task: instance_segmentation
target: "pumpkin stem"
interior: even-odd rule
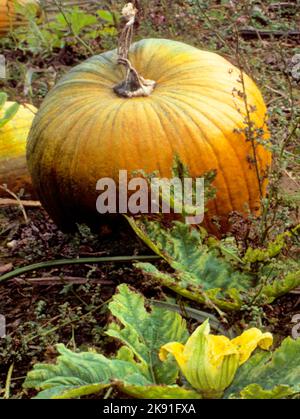
[[[138,11],[132,3],[128,3],[122,10],[122,15],[126,22],[125,26],[122,31],[119,39],[118,50],[118,64],[125,66],[126,70],[126,78],[120,83],[116,85],[113,89],[116,94],[120,96],[129,98],[136,97],[149,96],[155,88],[156,82],[151,80],[146,80],[138,74],[137,70],[133,67],[128,57],[129,55],[129,51],[133,36],[133,29],[136,17]]]

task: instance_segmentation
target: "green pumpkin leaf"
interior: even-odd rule
[[[256,384],[253,384],[248,386],[241,391],[240,395],[242,399],[282,399],[287,397],[293,394],[294,393],[292,389],[288,386],[284,385],[279,385],[270,390],[265,390],[260,386]]]
[[[112,13],[106,10],[99,10],[96,12],[99,17],[103,20],[109,23],[110,24],[114,24],[114,17]]]
[[[74,386],[73,388],[69,385],[58,385],[42,391],[33,399],[68,399],[77,398],[90,395],[99,393],[102,390],[111,386],[111,384],[89,384],[91,385]]]
[[[170,341],[184,342],[188,339],[188,334],[185,322],[178,313],[165,310],[156,306],[151,307],[151,311],[147,311],[145,307],[145,302],[142,296],[132,291],[124,284],[118,287],[119,293],[113,297],[113,301],[109,304],[109,308],[112,314],[119,320],[123,327],[120,327],[114,323],[110,327],[106,333],[110,336],[121,340],[132,352],[138,361],[145,376],[155,384],[174,384],[178,375],[178,368],[176,363],[171,359],[166,362],[161,362],[158,357],[159,348]]]
[[[277,298],[286,294],[292,290],[300,286],[300,270],[296,271],[297,272],[292,272],[288,274],[282,278],[277,278],[271,281],[263,287],[260,294],[260,298],[263,300],[265,304],[269,304],[273,302]]]
[[[284,392],[286,396],[300,392],[300,339],[294,340],[288,337],[284,340],[279,348],[272,353],[270,352],[257,351],[255,355],[251,357],[248,361],[239,368],[233,383],[227,391],[224,397],[248,397],[255,394],[253,385],[260,386],[260,390],[257,396],[272,396],[276,397]]]
[[[145,275],[150,277],[158,282],[163,286],[167,287],[178,294],[192,301],[206,305],[211,308],[212,308],[214,304],[223,310],[238,310],[243,303],[238,290],[231,289],[227,291],[227,298],[226,300],[221,288],[211,289],[204,291],[200,284],[193,285],[193,278],[186,275],[181,275],[177,273],[172,274],[160,272],[152,263],[136,263],[134,266],[141,270]]]
[[[143,399],[202,399],[201,395],[197,392],[195,390],[177,386],[156,385],[144,386],[127,385],[119,388],[125,393],[132,397]]]
[[[129,218],[130,224],[138,236],[156,253],[163,257],[176,272],[172,274],[160,272],[154,265],[147,263],[139,263],[134,265],[148,275],[149,275],[163,285],[183,296],[197,302],[210,304],[210,302],[225,310],[239,309],[242,304],[242,293],[252,286],[252,281],[250,276],[234,270],[229,262],[218,255],[218,251],[203,244],[200,231],[178,221],[173,222],[171,228],[162,228],[159,222],[143,220],[135,220]]]
[[[261,305],[268,304],[300,285],[300,279],[299,264],[290,262],[287,270],[286,261],[280,262],[272,258],[280,253],[285,244],[285,238],[291,236],[290,232],[279,235],[274,242],[270,243],[267,250],[249,248],[244,259],[240,258],[237,250],[229,240],[219,241],[209,237],[204,243],[205,236],[201,229],[197,229],[178,221],[165,225],[158,221],[150,221],[145,217],[137,219],[126,217],[135,232],[153,251],[164,259],[174,269],[174,273],[162,272],[151,263],[138,263],[134,265],[148,276],[182,296],[193,301],[206,305],[211,308],[219,308],[223,310],[239,310],[242,305],[250,303],[255,298],[256,303]],[[259,282],[255,287],[254,278],[249,270],[242,272],[247,268],[247,264],[259,261],[263,263],[259,272],[256,276],[256,282],[265,277],[269,280],[262,286]]]
[[[269,243],[267,249],[257,249],[259,248],[254,249],[250,247],[248,248],[242,262],[247,263],[264,262],[269,260],[279,255],[281,251],[285,248],[286,244],[285,238],[292,236],[290,232],[286,232],[277,236],[275,240]]]
[[[109,359],[100,354],[89,352],[76,353],[68,350],[64,345],[60,344],[56,346],[60,355],[57,360],[57,365],[47,364],[36,364],[33,370],[29,372],[24,384],[24,388],[32,388],[44,390],[36,397],[41,398],[73,398],[96,393],[106,387],[110,386],[113,380],[117,379],[130,384],[144,385],[151,384],[142,374],[138,364],[116,359]]]
[[[97,18],[90,14],[84,12],[77,7],[75,7],[65,13],[61,13],[56,16],[56,22],[51,26],[55,28],[55,23],[58,30],[69,30],[70,25],[75,36],[80,35],[81,31],[90,26],[97,24]]]

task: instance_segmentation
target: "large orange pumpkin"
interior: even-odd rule
[[[156,81],[156,87],[149,97],[120,98],[113,89],[124,77],[122,68],[117,65],[116,50],[92,57],[69,72],[48,95],[34,120],[28,142],[27,157],[34,185],[43,204],[56,223],[66,228],[76,221],[90,221],[96,213],[96,183],[99,178],[108,177],[118,180],[119,169],[126,169],[129,173],[141,169],[149,173],[158,170],[163,178],[170,176],[174,155],[178,155],[183,162],[188,165],[191,175],[198,177],[214,168],[217,172],[216,180],[217,198],[209,204],[208,219],[217,214],[225,224],[228,214],[233,210],[245,212],[247,207],[256,212],[260,205],[260,194],[256,170],[253,163],[253,144],[245,139],[245,100],[242,93],[241,74],[239,69],[217,54],[200,50],[182,43],[160,39],[148,39],[132,44],[129,56],[131,63],[144,78]],[[264,131],[263,137],[267,138],[266,109],[261,93],[251,79],[244,74],[244,80],[252,126]],[[258,168],[262,178],[271,162],[271,154],[261,145],[256,146]],[[266,188],[266,180],[262,180],[263,195]]]
[[[34,5],[36,8],[36,13],[38,17],[41,13],[40,4],[38,0],[0,0],[0,36],[2,36],[9,32],[10,30],[23,25],[26,23],[24,17],[17,14],[15,8],[16,4],[21,5],[19,6]]]

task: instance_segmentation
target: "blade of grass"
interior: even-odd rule
[[[11,381],[14,365],[15,364],[11,364],[11,365],[8,372],[6,380],[5,388],[4,399],[9,399],[10,397],[10,391]]]
[[[155,255],[143,256],[136,256],[123,256],[101,257],[95,257],[72,259],[64,259],[42,262],[18,268],[4,275],[0,276],[0,282],[19,276],[26,273],[41,269],[58,266],[71,265],[83,264],[100,263],[123,263],[137,261],[143,261],[156,260],[161,259],[160,257]]]

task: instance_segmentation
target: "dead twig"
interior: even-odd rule
[[[2,190],[14,198],[12,201],[15,202],[15,205],[19,206],[21,210],[26,224],[28,223],[28,218],[23,204],[19,197],[13,192],[11,190],[10,191],[6,185],[0,185],[0,189]]]
[[[39,201],[25,200],[20,200],[5,198],[0,198],[0,207],[5,206],[19,206],[20,204],[24,207],[31,208],[37,208],[41,207],[41,203]]]
[[[264,30],[252,28],[247,28],[243,29],[239,29],[238,32],[240,36],[246,40],[255,39],[264,39],[277,38],[275,39],[282,38],[287,38],[300,39],[300,31],[296,30],[287,31],[277,30]]]
[[[295,289],[289,292],[291,294],[300,294],[300,288],[295,288]]]
[[[9,281],[10,283],[17,284],[26,284],[42,286],[61,285],[70,285],[68,284],[80,285],[88,283],[91,284],[108,285],[112,285],[115,283],[111,280],[95,279],[91,279],[80,277],[62,276],[64,277],[55,276],[50,277],[46,277],[28,278],[24,279],[20,278],[16,278]]]

